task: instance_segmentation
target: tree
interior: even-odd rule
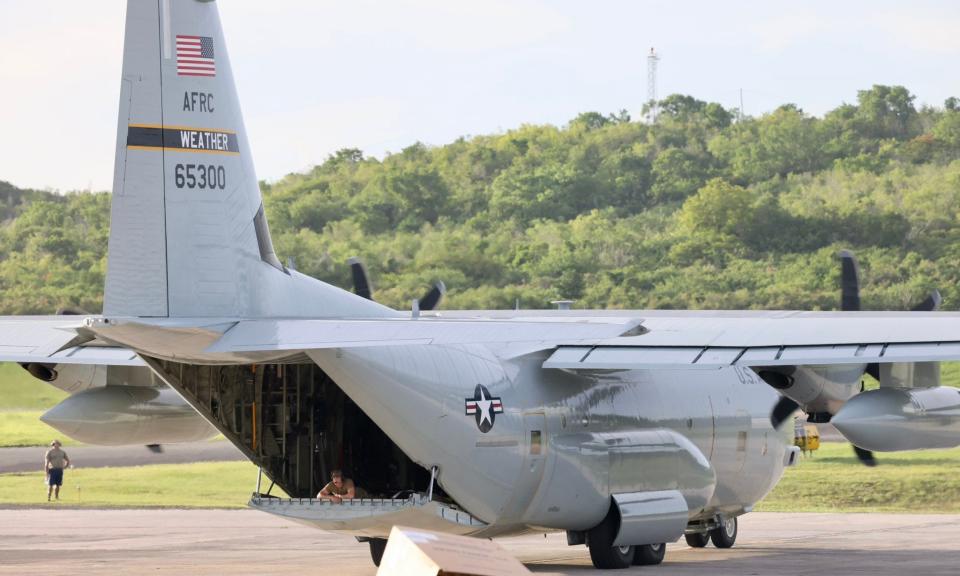
[[[697,233],[701,231],[708,231],[724,235],[741,236],[754,225],[755,211],[758,199],[757,195],[749,189],[732,184],[720,178],[716,178],[709,181],[684,203],[679,215],[679,222],[689,233]]]
[[[913,104],[915,96],[902,86],[896,86],[874,85],[871,89],[858,91],[858,107],[855,117],[859,130],[865,137],[873,139],[894,138],[903,139],[917,135],[917,128],[916,124],[917,112]]]
[[[816,121],[794,105],[785,105],[755,121],[751,119],[733,126],[710,141],[708,150],[729,167],[730,175],[739,183],[754,183],[790,174],[816,171],[827,165],[832,158],[822,152],[825,138]]]
[[[658,201],[682,200],[693,194],[704,183],[710,172],[708,163],[704,158],[676,148],[671,148],[657,155],[652,164],[652,177],[651,196]]]
[[[721,129],[729,125],[733,118],[733,114],[725,109],[718,103],[708,103],[688,95],[672,94],[657,103],[660,115],[681,123],[704,123],[712,128]]]
[[[610,123],[610,119],[609,119],[598,112],[592,111],[580,113],[574,120],[571,121],[571,127],[581,126],[588,130],[594,130],[602,128]]]
[[[932,128],[932,134],[936,139],[952,149],[954,153],[960,153],[960,111],[954,111],[952,110],[942,115],[941,120]]]

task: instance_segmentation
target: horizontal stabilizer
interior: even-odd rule
[[[126,348],[106,346],[78,346],[65,349],[49,357],[48,362],[56,364],[73,364],[119,366],[141,366],[146,367],[146,363],[134,352]]]
[[[19,362],[34,362],[45,359],[65,348],[92,338],[79,335],[76,330],[81,327],[79,319],[60,316],[24,316],[20,317],[0,317],[0,361]]]

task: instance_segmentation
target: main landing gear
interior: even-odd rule
[[[738,522],[736,517],[730,517],[728,518],[720,518],[713,522],[704,526],[702,531],[694,532],[685,534],[685,539],[688,545],[693,548],[704,548],[711,540],[715,547],[724,549],[733,547],[736,541],[738,530]]]
[[[706,547],[710,540],[710,532],[703,532],[701,533],[697,533],[685,534],[685,539],[688,545],[693,548],[702,548]]]
[[[661,564],[665,556],[666,548],[666,543],[660,543],[658,544],[638,545],[634,547],[635,549],[633,561],[633,565],[656,565]]]
[[[617,533],[619,520],[616,508],[612,507],[605,519],[599,525],[587,532],[586,541],[593,565],[599,569],[618,569],[627,568],[632,565],[654,565],[659,564],[663,561],[666,549],[665,543],[641,545],[614,546],[613,542]]]

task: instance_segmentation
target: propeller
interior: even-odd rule
[[[926,299],[912,308],[911,311],[938,311],[942,302],[942,297],[939,291],[935,289]]]
[[[841,283],[842,287],[841,302],[841,311],[861,311],[859,289],[860,283],[858,262],[852,252],[843,249],[839,254],[841,261]],[[928,297],[912,308],[911,311],[937,311],[942,303],[942,296],[936,288]],[[854,445],[854,451],[859,461],[865,465],[872,467],[877,465],[877,461],[872,452]],[[871,363],[866,366],[865,372],[878,381],[880,380],[880,363]]]
[[[860,286],[859,265],[857,260],[853,253],[847,250],[843,250],[838,254],[841,261],[841,311],[861,311],[861,306],[859,290]],[[852,445],[857,459],[866,466],[873,467],[877,464],[875,457],[871,451]],[[879,381],[879,363],[869,363],[864,371]]]
[[[354,292],[358,295],[369,300],[373,300],[372,291],[372,287],[369,281],[367,271],[365,265],[357,257],[352,257],[347,260],[351,269]]]
[[[841,263],[841,297],[840,310],[845,311],[861,311],[859,263],[851,251],[843,250],[838,253]],[[783,395],[774,407],[771,413],[771,422],[775,428],[779,428],[799,407],[798,403]],[[938,290],[934,290],[928,297],[911,309],[911,311],[937,311],[942,303],[942,297]],[[872,452],[854,445],[854,451],[859,461],[865,465],[872,467],[877,465],[877,461]],[[866,366],[865,373],[880,381],[880,363],[871,363]],[[810,414],[812,421],[829,422],[832,413]],[[761,377],[776,388],[785,388],[788,386],[777,386],[779,381],[768,373],[762,373]],[[773,376],[782,377],[778,373]]]
[[[861,448],[855,445],[852,445],[856,456],[861,463],[869,467],[874,467],[877,465],[877,461],[872,451]]]
[[[843,250],[838,254],[841,261],[841,311],[859,311],[861,307],[859,289],[859,265],[854,255],[849,250]]]
[[[446,285],[441,281],[437,281],[431,288],[424,297],[419,300],[419,310],[433,310],[438,306],[446,292]]]
[[[842,287],[841,306],[841,311],[860,311],[859,280],[859,265],[854,255],[849,250],[842,250],[839,254],[841,261],[841,283]],[[939,291],[935,289],[921,302],[912,308],[911,311],[935,311],[939,309],[942,302],[942,297]],[[866,368],[865,372],[878,381],[880,380],[880,370],[879,363],[869,363]]]
[[[348,260],[351,270],[354,292],[358,295],[369,300],[374,300],[372,292],[372,284],[369,280],[369,276],[365,266],[359,258],[351,256]],[[446,285],[441,281],[437,281],[431,288],[419,301],[419,310],[426,311],[430,311],[436,309],[441,302],[446,292]]]
[[[860,284],[859,273],[859,266],[855,256],[849,250],[842,250],[839,254],[841,261],[841,311],[861,311],[859,288]],[[920,303],[911,308],[911,311],[937,311],[941,307],[942,297],[939,290],[935,289]]]
[[[771,422],[774,428],[778,429],[799,407],[799,404],[793,400],[785,396],[781,396],[777,403],[774,407],[771,414]]]
[[[67,307],[62,307],[56,310],[55,315],[88,315],[89,313],[81,308],[73,306],[65,306]]]

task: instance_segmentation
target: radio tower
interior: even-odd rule
[[[660,58],[652,46],[647,59],[648,67],[648,121],[651,125],[657,121],[657,94],[656,81],[657,65]]]

